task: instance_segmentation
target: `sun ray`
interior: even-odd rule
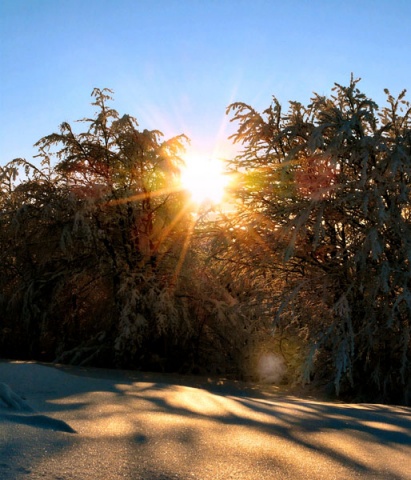
[[[190,212],[190,207],[187,203],[177,214],[169,224],[163,229],[161,234],[156,243],[156,250],[159,251],[161,246],[163,243],[168,237],[178,222],[186,215]],[[160,252],[159,254],[159,258],[161,261],[162,256]]]
[[[175,186],[173,187],[168,187],[160,189],[153,191],[140,193],[117,199],[113,199],[109,200],[106,204],[110,206],[123,204],[125,203],[137,201],[146,199],[147,197],[154,198],[167,195],[174,193],[181,192],[183,187],[179,186]]]
[[[174,276],[172,284],[177,286],[177,281],[179,277],[182,268],[189,248],[192,235],[195,225],[195,219],[191,219],[184,241],[183,246],[181,250],[178,262],[175,269]]]

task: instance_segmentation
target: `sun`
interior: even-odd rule
[[[224,173],[224,165],[221,160],[205,158],[200,156],[190,155],[185,158],[185,166],[181,173],[181,182],[183,189],[187,190],[190,194],[192,201],[198,204],[201,204],[209,202],[213,204],[219,204],[222,202],[228,182],[228,177]]]

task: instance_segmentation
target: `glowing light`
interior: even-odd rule
[[[185,158],[186,165],[182,172],[181,179],[182,187],[189,192],[193,201],[199,204],[206,202],[210,202],[214,204],[220,203],[223,199],[228,182],[228,177],[223,173],[224,166],[222,161],[215,159],[206,159],[200,156],[189,156]]]

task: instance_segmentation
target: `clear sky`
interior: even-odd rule
[[[380,104],[384,103],[383,89],[388,87],[394,95],[406,88],[411,91],[411,0],[63,0],[0,0],[0,166],[17,157],[31,158],[36,152],[32,145],[43,136],[56,131],[62,121],[70,122],[94,114],[90,94],[94,87],[108,87],[115,91],[114,109],[137,117],[142,129],[159,129],[168,137],[184,133],[192,139],[192,148],[208,155],[230,156],[230,144],[226,139],[233,129],[225,115],[226,106],[233,101],[244,101],[261,110],[270,104],[272,95],[276,95],[285,106],[290,99],[307,103],[312,92],[329,94],[334,82],[348,84],[351,72],[363,79],[359,87]]]

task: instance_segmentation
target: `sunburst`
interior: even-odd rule
[[[202,204],[208,202],[214,204],[219,204],[223,201],[228,183],[228,178],[224,171],[224,163],[220,160],[212,158],[206,158],[199,155],[190,155],[185,158],[186,164],[181,173],[181,184],[183,188],[188,191],[193,202],[197,204]]]

